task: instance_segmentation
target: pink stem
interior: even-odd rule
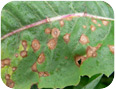
[[[63,19],[69,17],[87,17],[99,19],[110,20],[115,20],[111,18],[100,17],[102,16],[97,16],[85,13],[74,13],[76,14],[71,14],[60,16],[55,17],[51,18],[49,18],[36,22],[25,26],[21,28],[15,30],[1,37],[1,41],[2,40],[10,36],[22,31],[26,29],[33,28],[31,27],[39,26],[39,25],[51,22]]]

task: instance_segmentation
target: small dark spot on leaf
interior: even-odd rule
[[[12,67],[13,72],[18,68],[16,67]]]
[[[93,18],[92,17],[92,22],[95,24],[97,24],[97,20]]]
[[[45,54],[42,52],[39,56],[37,60],[39,64],[42,64],[45,60]]]
[[[61,27],[65,26],[64,25],[64,21],[63,20],[59,20],[61,21],[59,22]]]
[[[20,56],[24,58],[25,57],[27,57],[27,51],[24,50],[20,52]]]
[[[80,38],[80,41],[78,41],[82,44],[86,44],[89,43],[89,39],[86,35],[82,34]]]
[[[83,28],[86,29],[88,27],[85,25],[83,25]]]
[[[22,45],[24,48],[25,51],[27,47],[27,41],[26,40],[22,40]]]
[[[108,45],[110,51],[114,54],[114,45]]]
[[[70,34],[66,33],[63,37],[63,38],[66,44],[67,43],[70,41]]]
[[[55,49],[55,48],[57,44],[57,39],[53,38],[54,39],[49,40],[47,44],[48,48],[52,50]]]
[[[38,51],[40,48],[40,42],[36,39],[33,40],[31,45],[33,50],[34,50],[34,52]]]
[[[106,26],[110,23],[108,22],[110,21],[102,20],[102,24],[105,26]]]
[[[96,51],[100,48],[102,44],[99,44],[95,47],[88,46],[86,52],[87,52],[87,56],[88,58],[91,57],[96,57],[97,55]]]
[[[90,26],[91,31],[95,31],[96,29],[97,28],[93,25]]]
[[[67,55],[66,57],[65,55],[65,59],[68,59]]]
[[[16,59],[18,56],[17,52],[15,55]]]
[[[50,75],[48,72],[39,72],[38,75],[39,73],[39,77],[46,77]]]
[[[1,65],[2,69],[5,65],[10,65],[11,61],[9,58],[8,58],[1,60]]]
[[[51,33],[51,29],[50,28],[46,28],[45,31],[46,34],[50,34]]]
[[[98,27],[101,27],[101,24],[98,24]]]
[[[32,66],[31,68],[33,72],[37,72],[37,66],[36,61]]]
[[[54,38],[58,38],[60,34],[60,33],[59,29],[55,28],[53,28],[51,33],[53,37]]]
[[[12,80],[11,81],[10,79],[6,81],[6,85],[11,88],[13,88],[15,84]]]
[[[10,79],[10,75],[8,74],[6,74],[5,77],[6,80],[9,80]]]

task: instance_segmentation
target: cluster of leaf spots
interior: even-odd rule
[[[8,74],[6,74],[5,77],[6,81],[6,85],[11,88],[13,88],[15,84],[13,80],[10,79],[10,75]],[[6,66],[10,66],[11,62],[12,61],[8,58],[1,61],[1,68],[5,67]],[[14,72],[17,68],[16,67],[12,67],[12,71]]]
[[[78,67],[80,67],[80,64],[81,66],[83,62],[87,59],[91,57],[96,57],[97,55],[96,51],[101,47],[101,44],[99,44],[95,47],[88,46],[86,50],[86,55],[85,56],[81,56],[77,55],[73,58],[75,58],[75,62]],[[80,60],[81,63],[79,63]]]
[[[6,81],[6,85],[11,88],[13,88],[15,84],[14,81],[13,82],[10,78],[10,76],[11,75],[7,74],[5,76]]]
[[[47,72],[39,72],[37,69],[37,63],[40,64],[42,64],[45,60],[45,54],[42,52],[39,56],[37,60],[38,61],[34,63],[31,68],[33,72],[37,72],[39,75],[39,77],[44,77],[49,76],[49,73]]]
[[[24,58],[25,57],[27,57],[27,50],[26,52],[27,45],[27,41],[26,40],[22,40],[22,44],[23,48],[25,49],[20,52],[20,56]]]
[[[97,52],[96,52],[102,45],[103,44],[98,44],[96,47],[88,46],[86,50],[86,55],[83,56],[77,55],[74,56],[75,62],[78,67],[80,67],[80,64],[81,66],[83,62],[87,59],[91,57],[96,57],[97,56]],[[89,38],[84,34],[82,34],[80,38],[79,42],[83,45],[90,43]],[[108,45],[110,51],[114,54],[114,45]],[[109,21],[103,20],[102,19],[102,23],[105,27],[106,26],[109,24]],[[97,28],[93,25],[91,25],[90,28],[93,33],[96,29]],[[90,20],[95,24],[97,24],[97,20],[93,18]],[[85,29],[88,27],[85,25],[83,25],[83,28]],[[98,27],[101,27],[101,24],[98,23]]]
[[[7,65],[10,65],[11,61],[9,58],[5,58],[7,59],[3,59],[1,62],[1,68],[2,68]]]
[[[75,63],[79,68],[83,63],[83,62],[89,58],[94,57],[98,56],[97,55],[97,50],[103,45],[101,44],[96,45],[98,46],[93,47],[88,45],[86,49],[86,54],[81,56],[82,55],[77,55],[77,53],[74,57],[74,61]],[[50,29],[49,27],[45,29],[45,34],[50,34],[52,37],[53,38],[49,40],[46,45],[47,45],[47,47],[51,50],[55,49],[57,45],[58,39],[58,38],[60,35],[61,31],[57,28],[56,27],[51,29],[51,27]],[[41,77],[46,77],[51,76],[49,75],[51,74],[46,71],[38,71],[37,66],[37,64],[43,64],[45,62],[46,58],[45,54],[43,53],[45,52],[41,52],[38,57],[36,62],[31,66],[31,70],[34,72],[38,73],[38,76]],[[39,41],[40,40],[34,39],[31,43],[31,47],[33,50],[35,54],[38,50],[40,50],[41,44]],[[28,56],[27,53],[28,53],[27,50],[27,42],[26,40],[22,40],[21,43],[23,47],[23,49],[20,53],[20,55],[23,59],[24,58]],[[83,45],[89,44],[90,42],[90,41],[87,35],[83,34],[80,36],[79,43],[81,43]],[[6,85],[9,87],[13,88],[15,84],[10,78],[10,75],[8,74],[6,74]],[[70,38],[71,34],[69,33],[65,33],[62,39],[63,39],[66,44],[68,44],[70,42]],[[2,65],[1,63],[2,68],[6,65],[10,65],[11,60],[7,58],[7,59],[2,60]],[[108,45],[110,51],[114,54],[114,46],[112,45]],[[97,24],[100,28],[101,26],[101,24],[97,23],[97,20],[92,18],[92,22],[95,24]],[[93,25],[92,26],[91,24],[90,29],[93,33],[96,29],[97,28]],[[60,27],[63,27],[65,25],[63,20],[61,20],[59,21]],[[104,20],[102,20],[103,25],[106,26],[107,26],[109,22]],[[67,17],[69,18],[64,18],[69,21],[72,20],[72,17]],[[13,72],[18,68],[16,67],[12,67]],[[16,59],[19,56],[17,52],[15,55]],[[85,29],[88,27],[85,25],[83,25],[83,29]],[[68,59],[68,57],[66,56],[63,57],[66,59]]]

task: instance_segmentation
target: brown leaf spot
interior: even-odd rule
[[[77,65],[79,68],[81,64],[82,66],[82,64],[87,58],[85,56],[81,56],[77,55],[74,57],[76,65]],[[80,62],[80,63],[79,64],[79,62]]]
[[[91,30],[91,31],[95,31],[96,29],[97,28],[93,25],[90,26]]]
[[[97,55],[96,51],[100,48],[102,44],[99,44],[95,47],[88,46],[86,50],[87,54],[88,59],[90,57],[96,57]]]
[[[110,21],[102,20],[102,24],[105,26],[106,26],[110,23],[108,22]]]
[[[82,44],[86,44],[89,43],[89,39],[86,35],[82,34],[80,38],[80,41],[78,41]]]
[[[92,22],[95,24],[97,24],[97,20],[96,19],[92,19]]]
[[[20,56],[24,58],[25,57],[27,57],[27,51],[24,50],[20,52]]]
[[[12,80],[7,80],[6,85],[11,88],[13,88],[15,84]]]
[[[93,57],[93,53],[95,53],[97,49],[95,48],[97,47],[94,47],[88,46],[86,51],[87,53],[87,57],[90,58],[88,57]]]
[[[50,28],[46,28],[45,31],[46,34],[50,34],[51,33],[51,29]]]
[[[64,25],[64,21],[63,20],[59,20],[61,21],[59,22],[61,27],[65,26]]]
[[[114,54],[114,45],[108,45],[109,48],[112,53]]]
[[[66,33],[63,37],[63,38],[66,44],[67,43],[70,41],[70,34]]]
[[[22,45],[24,48],[25,51],[27,47],[27,41],[26,40],[22,40]]]
[[[48,72],[39,72],[39,77],[46,77],[50,75]]]
[[[33,72],[37,72],[37,66],[36,61],[32,66],[31,68]]]
[[[6,65],[10,65],[11,61],[9,58],[5,58],[7,59],[3,59],[1,62],[1,66],[2,68]]]
[[[39,64],[42,64],[45,60],[45,54],[42,52],[39,56],[37,60]]]
[[[13,72],[18,68],[16,67],[12,67]]]
[[[65,55],[65,59],[68,59],[67,55],[66,57]]]
[[[17,52],[15,55],[16,59],[18,56]]]
[[[34,50],[34,52],[38,51],[40,48],[40,42],[36,39],[33,40],[31,45],[33,50]]]
[[[98,27],[101,27],[101,24],[98,24]]]
[[[83,25],[83,28],[86,29],[88,27],[85,25]]]
[[[52,50],[55,49],[55,48],[57,44],[57,39],[54,39],[54,38],[50,40],[49,41],[47,44],[48,48]]]
[[[60,33],[59,29],[55,28],[53,28],[51,33],[54,38],[58,38],[60,34]]]
[[[8,74],[6,74],[5,77],[6,80],[9,80],[10,79],[10,75]]]

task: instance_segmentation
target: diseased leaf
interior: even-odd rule
[[[11,2],[5,5],[2,11],[1,20],[1,34],[2,38],[1,45],[1,51],[2,67],[1,71],[2,75],[2,79],[5,84],[8,82],[5,78],[5,75],[10,74],[10,80],[14,81],[10,84],[14,87],[12,88],[21,89],[30,89],[33,84],[37,84],[39,88],[63,88],[67,86],[72,85],[77,86],[80,81],[80,76],[86,75],[90,77],[96,74],[104,74],[108,77],[114,70],[114,56],[113,51],[109,48],[109,44],[110,45],[114,46],[114,30],[113,11],[111,7],[107,3],[99,1],[100,2],[91,1],[87,2],[83,1],[67,1],[69,2],[59,1],[30,1],[26,2],[22,1]],[[15,34],[12,34],[18,29],[28,24],[32,24],[30,26],[26,26],[26,30],[22,29],[25,30]],[[35,27],[35,22],[39,21],[45,19],[46,23]],[[58,19],[57,21],[49,21],[57,18],[51,18],[54,17],[62,17],[67,14],[70,15],[66,18],[61,19],[63,20]],[[10,59],[12,63],[8,64],[4,63],[4,59]],[[12,35],[3,39],[4,35],[9,33],[14,35]],[[83,11],[82,16],[76,16],[77,12],[79,13]],[[73,14],[75,17],[68,17]],[[85,86],[90,89],[89,85]],[[33,28],[27,28],[31,26]],[[98,75],[98,80],[100,77]],[[95,81],[93,79],[92,83]],[[12,33],[9,32],[15,31]],[[100,19],[101,17],[102,15],[102,19]]]

